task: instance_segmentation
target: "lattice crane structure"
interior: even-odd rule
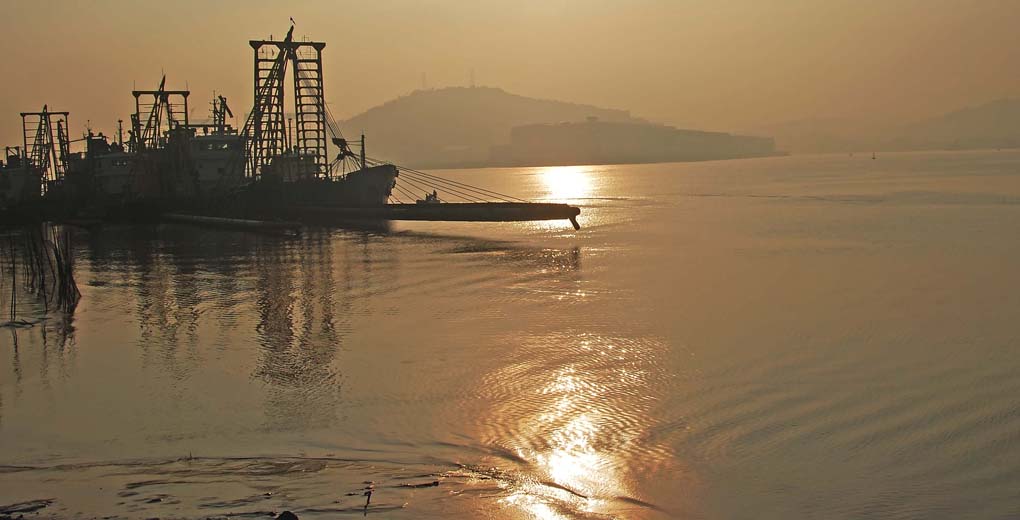
[[[51,112],[45,104],[41,112],[22,112],[23,148],[29,167],[37,171],[43,181],[42,188],[44,194],[63,182],[66,173],[69,154],[69,140],[67,134],[69,112]]]
[[[323,89],[322,51],[325,46],[324,42],[293,41],[293,25],[283,40],[253,40],[249,42],[254,52],[254,105],[243,132],[247,139],[247,151],[245,175],[250,178],[258,178],[269,170],[275,159],[286,155],[293,163],[302,165],[299,176],[331,177],[327,146],[327,114]],[[293,83],[293,128],[288,130],[285,115],[285,89],[288,67],[292,68],[291,79]]]

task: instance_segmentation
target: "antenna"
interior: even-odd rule
[[[470,82],[470,87],[473,88],[475,87],[475,71],[474,67],[471,67],[470,70],[469,74]]]

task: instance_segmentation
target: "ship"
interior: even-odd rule
[[[29,202],[38,192],[45,219],[138,220],[184,215],[263,221],[288,219],[334,222],[357,220],[431,220],[498,221],[569,219],[576,229],[579,209],[564,204],[532,203],[367,156],[365,135],[352,141],[344,136],[325,102],[322,57],[325,42],[294,40],[292,24],[283,40],[252,40],[254,75],[253,106],[238,129],[228,121],[235,117],[224,96],[213,94],[211,122],[198,123],[190,120],[189,91],[168,88],[165,74],[155,89],[131,91],[136,105],[125,139],[123,121],[118,121],[116,141],[89,128],[80,140],[85,150],[71,154],[66,112],[23,113],[23,149],[8,158],[0,180],[12,207],[32,208]],[[293,103],[285,112],[285,92],[291,93]],[[424,199],[412,195],[420,189]]]
[[[69,146],[66,133],[68,112],[49,111],[48,105],[44,105],[39,112],[21,112],[23,141],[21,146],[5,147],[3,159],[0,163],[0,217],[5,221],[31,220],[34,216],[45,212],[45,194],[59,188],[51,180],[62,176],[65,170]]]
[[[37,201],[41,196],[41,177],[36,169],[29,167],[29,163],[23,159],[20,147],[5,147],[5,159],[0,161],[0,213],[5,213],[28,205]]]

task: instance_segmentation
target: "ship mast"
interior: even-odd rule
[[[164,74],[157,90],[139,90],[131,91],[135,99],[136,108],[132,118],[135,143],[139,151],[146,149],[155,149],[161,146],[166,133],[183,125],[186,129],[189,125],[188,105],[189,90],[165,90],[166,77]],[[143,110],[147,110],[148,114],[143,127],[142,121]],[[147,101],[151,95],[151,102]]]
[[[51,112],[45,104],[41,112],[22,112],[23,138],[24,153],[31,168],[38,172],[44,181],[42,190],[44,194],[55,185],[61,184],[66,173],[66,164],[69,146],[69,141],[66,133],[68,112]]]
[[[326,108],[324,100],[322,54],[325,42],[303,42],[293,41],[293,24],[283,40],[253,40],[249,42],[254,52],[254,104],[252,113],[243,133],[248,139],[245,174],[250,178],[258,178],[276,158],[290,148],[295,156],[307,162],[311,167],[311,174],[316,177],[330,177],[326,132]],[[293,138],[291,143],[284,113],[284,91],[288,66],[292,67],[294,115]]]

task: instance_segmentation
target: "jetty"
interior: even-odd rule
[[[497,202],[473,203],[469,202],[447,203],[397,204],[388,204],[376,207],[353,208],[349,207],[307,206],[292,206],[284,208],[283,212],[288,218],[301,221],[348,221],[371,220],[494,222],[558,220],[568,220],[576,231],[581,228],[576,219],[581,209],[565,204],[547,203]]]

